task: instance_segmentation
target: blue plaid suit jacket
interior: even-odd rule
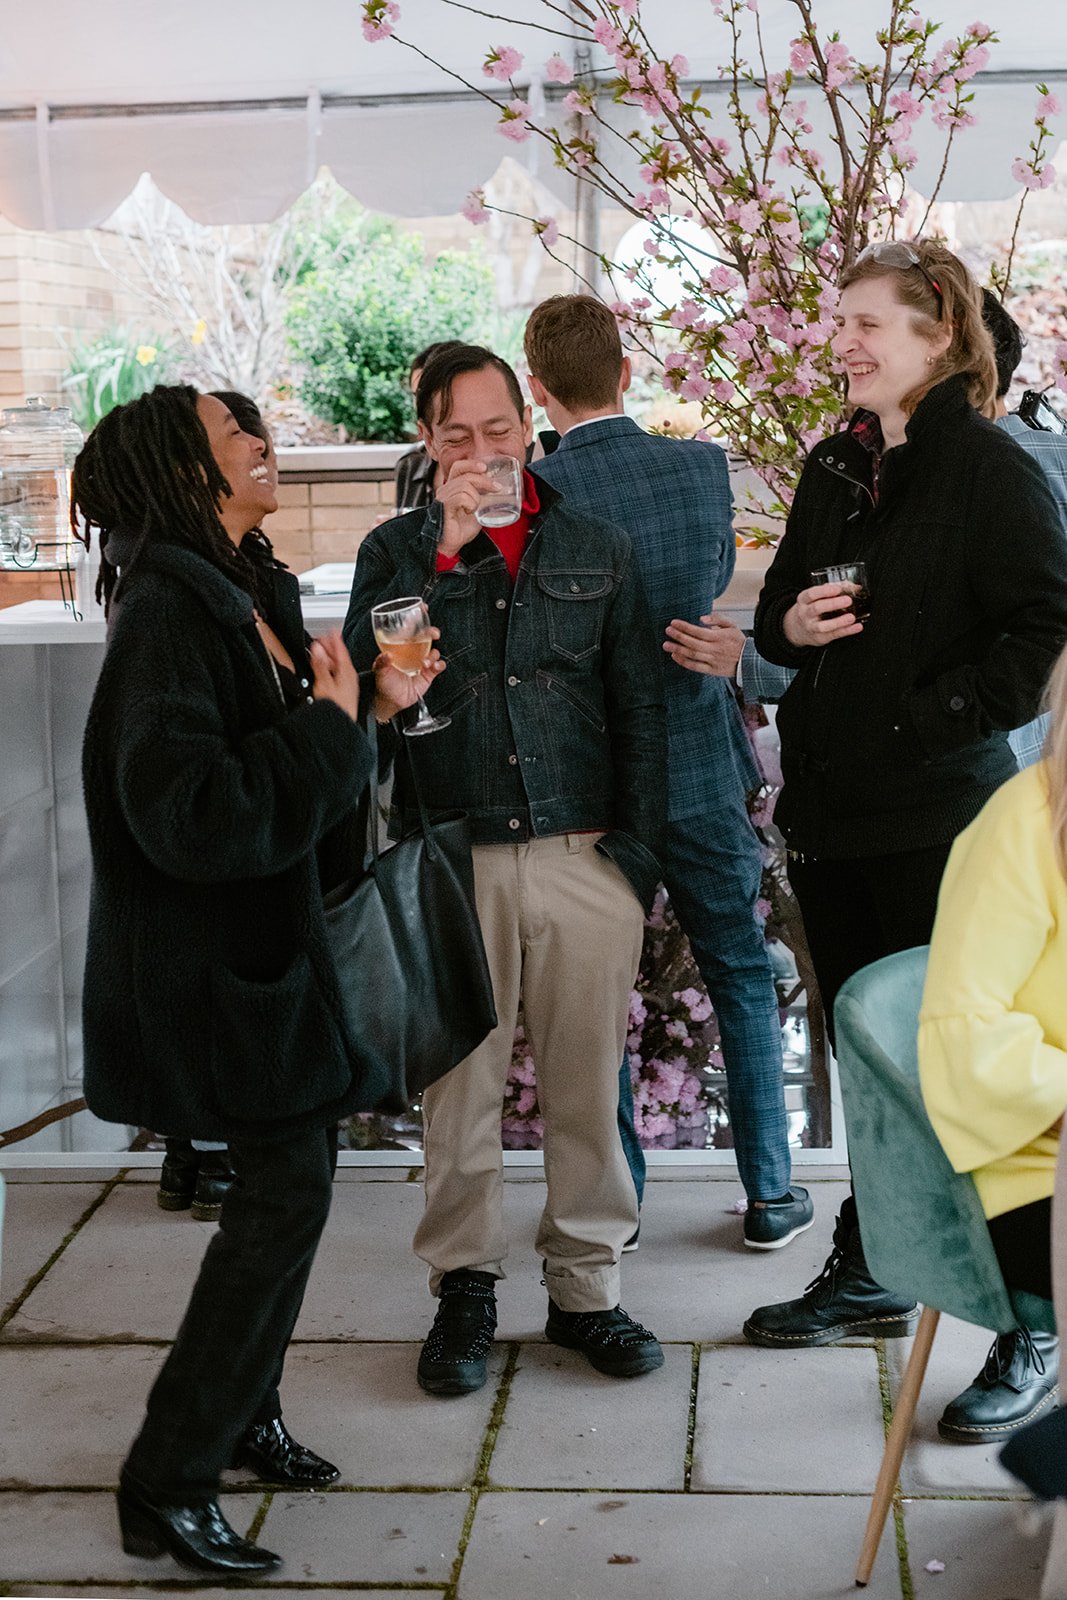
[[[731,579],[735,557],[731,496],[725,454],[713,444],[649,436],[630,418],[618,415],[586,423],[566,434],[553,454],[533,463],[530,469],[555,487],[570,504],[614,523],[630,534],[653,622],[662,642],[667,624],[675,617],[695,622],[710,610]],[[664,656],[669,748],[669,817],[674,820],[712,811],[729,796],[735,799],[760,783],[732,687],[726,680],[687,671]]]
[[[1052,492],[1060,508],[1064,531],[1067,537],[1067,436],[1031,428],[1015,413],[997,419],[997,425],[1010,435],[1043,469]],[[769,663],[759,656],[752,641],[748,638],[744,647],[740,668],[742,688],[747,699],[773,702],[781,699],[795,674],[792,669]],[[1049,721],[1048,714],[1042,714],[1037,719],[1009,733],[1009,742],[1021,770],[1041,758]]]

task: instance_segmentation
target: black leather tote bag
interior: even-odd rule
[[[370,786],[369,863],[360,881],[326,898],[326,920],[351,1038],[363,1065],[357,1109],[401,1111],[478,1046],[497,1024],[492,985],[475,902],[470,826],[465,812],[427,816],[410,765],[420,818],[419,828],[382,852],[378,849],[378,764]],[[377,744],[372,717],[369,738]]]

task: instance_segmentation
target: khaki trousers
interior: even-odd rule
[[[501,1114],[520,999],[537,1073],[538,1099],[543,1116],[547,1198],[536,1238],[550,1296],[564,1311],[597,1311],[618,1305],[620,1250],[638,1225],[637,1197],[617,1129],[618,1075],[627,1033],[628,1003],[640,956],[643,920],[640,904],[620,871],[594,848],[598,834],[569,835],[510,845],[478,846],[473,850],[477,905],[494,988],[498,1026],[479,1048],[424,1094],[425,1212],[414,1237],[415,1252],[430,1265],[430,1291],[437,1294],[443,1273],[463,1267],[503,1277],[507,1245],[502,1216],[503,1181]]]

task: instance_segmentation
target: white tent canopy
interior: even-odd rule
[[[491,177],[504,153],[518,156],[566,203],[574,203],[574,181],[554,168],[542,140],[507,145],[496,132],[494,112],[433,62],[494,89],[479,71],[488,47],[513,43],[526,55],[518,78],[538,101],[544,60],[567,42],[549,32],[493,19],[450,0],[402,0],[399,33],[417,43],[432,62],[391,40],[372,46],[362,38],[359,0],[160,0],[27,0],[7,7],[0,42],[0,212],[23,228],[91,227],[109,216],[145,173],[190,215],[203,222],[258,222],[278,216],[308,185],[322,165],[364,205],[402,216],[457,211],[467,193]],[[1028,143],[1036,81],[1067,86],[1067,6],[1036,0],[975,4],[975,0],[929,0],[945,36],[963,29],[978,14],[1001,33],[988,68],[973,84],[979,125],[960,137],[941,197],[958,200],[1004,198],[1015,190],[1009,163]],[[708,0],[643,0],[642,15],[656,50],[688,56],[692,78],[717,91],[726,35]],[[819,30],[840,35],[864,59],[876,55],[873,34],[888,12],[888,0],[815,0]],[[788,0],[761,0],[760,14],[769,67],[784,67],[798,12]],[[920,159],[915,186],[928,193],[940,163],[943,139],[924,119],[915,132]],[[501,14],[543,24],[554,15],[536,0],[500,0]]]

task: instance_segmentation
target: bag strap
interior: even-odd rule
[[[379,784],[379,749],[376,719],[372,709],[367,721],[367,737],[370,745],[373,761],[370,783],[370,807],[368,819],[370,870],[376,873],[380,857],[378,834],[380,811]],[[418,811],[420,827],[422,832],[428,857],[432,860],[438,860],[439,850],[419,786],[411,749],[411,742],[400,733],[400,744],[406,751],[408,772]],[[398,765],[401,758],[398,754],[394,762]]]

